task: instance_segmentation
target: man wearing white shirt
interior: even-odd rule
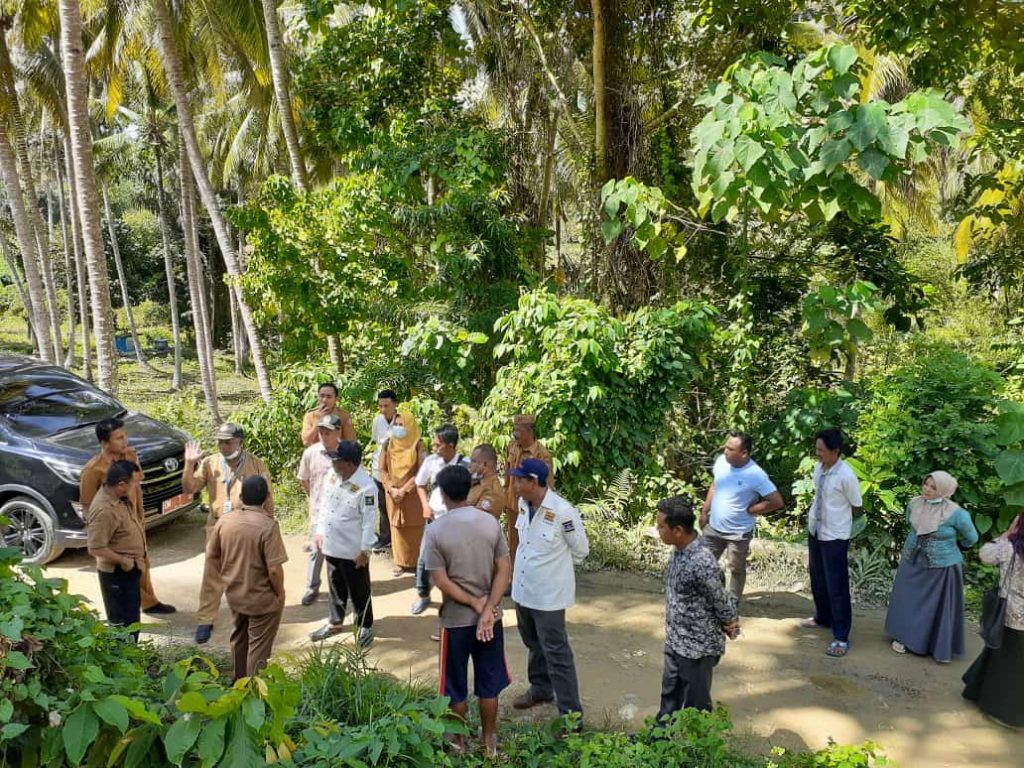
[[[397,414],[398,398],[394,390],[386,389],[378,393],[377,398],[378,414],[374,417],[371,427],[371,441],[375,446],[371,466],[371,473],[378,489],[378,503],[379,517],[378,534],[372,548],[373,552],[383,552],[391,547],[391,530],[388,516],[385,491],[380,472],[380,462],[385,443],[389,437],[391,428]]]
[[[341,632],[348,600],[352,600],[357,628],[356,642],[361,647],[367,647],[373,640],[372,626],[373,622],[369,565],[370,549],[374,539],[374,529],[377,519],[377,489],[370,475],[361,468],[362,448],[356,441],[341,441],[332,457],[334,474],[329,477],[324,488],[318,517],[316,541],[326,560],[330,591],[329,622],[310,636],[313,641],[321,641]]]
[[[307,496],[310,521],[310,553],[307,580],[307,589],[301,600],[302,605],[307,606],[315,602],[319,595],[324,558],[322,553],[316,546],[315,541],[317,520],[324,483],[333,473],[332,464],[329,454],[336,450],[341,438],[342,421],[335,413],[321,418],[317,425],[319,441],[306,448],[303,452],[297,474]]]
[[[519,633],[528,650],[528,676],[531,688],[512,703],[516,709],[528,709],[541,703],[556,701],[559,713],[582,712],[574,659],[566,628],[565,612],[575,601],[575,564],[582,562],[589,553],[589,544],[579,511],[569,502],[547,487],[548,468],[540,459],[525,459],[519,466],[509,471],[520,499],[516,526],[519,536],[512,588]]]
[[[840,456],[843,446],[842,431],[832,428],[818,433],[816,437],[816,456],[818,460],[813,475],[815,493],[808,519],[809,531],[808,546],[810,579],[816,614],[800,622],[803,628],[831,628],[833,639],[826,649],[827,655],[841,659],[848,653],[852,616],[849,585],[848,552],[853,516],[861,513],[863,504],[858,480],[852,469]]]
[[[433,431],[433,453],[422,462],[415,479],[416,489],[423,508],[424,516],[429,524],[439,518],[447,511],[439,488],[436,483],[437,474],[447,466],[465,466],[468,470],[469,460],[457,452],[459,436],[457,428],[451,424],[444,424]],[[411,615],[420,615],[430,606],[431,587],[429,574],[425,566],[424,552],[421,547],[416,574],[416,583],[417,597],[410,609]]]

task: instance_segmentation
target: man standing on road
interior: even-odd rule
[[[319,595],[323,562],[323,554],[316,546],[315,540],[317,518],[319,511],[323,485],[332,472],[332,464],[329,455],[336,450],[341,438],[341,419],[336,415],[329,415],[320,419],[318,426],[319,442],[315,443],[304,450],[298,470],[297,475],[307,495],[310,526],[309,565],[307,580],[307,588],[301,600],[303,606],[311,605]]]
[[[83,515],[88,521],[88,511],[92,501],[104,484],[107,473],[115,461],[127,461],[140,468],[131,497],[133,508],[140,520],[145,538],[145,515],[141,482],[142,478],[141,467],[136,451],[129,446],[124,422],[117,417],[100,421],[96,426],[96,433],[101,451],[89,460],[83,469],[80,479],[79,500],[83,508]],[[172,605],[163,603],[156,597],[151,579],[150,565],[148,555],[141,565],[140,586],[142,612],[152,615],[175,614],[176,608]]]
[[[206,549],[206,565],[218,574],[225,585],[226,598],[233,615],[233,630],[230,638],[233,664],[233,680],[255,675],[267,664],[280,623],[285,601],[283,564],[288,558],[277,521],[262,506],[269,498],[269,486],[263,477],[256,475],[245,478],[240,484],[241,507],[218,520],[209,537]]]
[[[516,607],[519,633],[528,650],[528,673],[530,689],[513,702],[515,709],[528,709],[538,704],[556,700],[559,713],[582,712],[576,671],[565,623],[565,612],[575,601],[575,581],[574,564],[582,562],[589,553],[589,544],[579,511],[565,499],[547,487],[548,467],[542,460],[530,458],[508,473],[514,478],[519,502],[517,524],[519,542],[512,584],[512,597]]]
[[[325,483],[317,521],[316,545],[326,559],[330,590],[329,622],[310,635],[312,640],[321,641],[342,632],[348,600],[352,600],[357,628],[356,641],[360,647],[367,647],[373,640],[373,618],[369,561],[377,517],[377,489],[371,477],[361,468],[362,448],[356,441],[342,441],[331,455],[333,470]]]
[[[780,493],[764,471],[751,459],[752,439],[747,433],[730,431],[722,453],[715,462],[713,469],[713,483],[709,488],[700,518],[701,529],[707,548],[717,561],[727,551],[727,566],[730,573],[729,589],[739,605],[746,580],[746,565],[757,517],[782,508],[784,503]]]
[[[464,720],[468,710],[468,664],[472,657],[474,670],[474,692],[478,699],[484,747],[489,756],[495,756],[497,745],[496,726],[499,694],[510,684],[504,649],[501,603],[510,580],[510,563],[508,549],[500,524],[495,518],[470,505],[467,499],[472,478],[466,467],[452,466],[441,469],[436,479],[447,513],[427,530],[423,543],[426,565],[443,596],[440,613],[442,628],[440,655],[440,693],[450,698],[450,709]],[[464,748],[463,736],[457,736],[456,745]]]
[[[518,486],[509,472],[528,459],[536,459],[544,463],[547,469],[547,488],[553,487],[554,481],[553,459],[551,453],[538,440],[536,434],[536,415],[518,415],[513,418],[513,439],[509,446],[505,462],[506,478],[506,507],[508,511],[507,532],[513,569],[513,582],[515,578],[515,564],[518,548],[518,537],[517,522],[520,497],[516,490]]]
[[[375,416],[371,426],[371,439],[375,446],[371,464],[371,473],[378,489],[378,507],[379,521],[377,538],[372,549],[373,552],[383,552],[391,547],[391,530],[386,501],[386,493],[380,473],[381,456],[386,442],[390,436],[391,428],[397,415],[398,398],[394,390],[386,389],[377,394],[377,404],[379,413]]]
[[[497,474],[497,454],[495,448],[488,444],[481,444],[474,449],[471,455],[468,467],[471,473],[473,484],[468,497],[468,503],[473,506],[494,516],[500,523],[505,511],[505,493]]]
[[[309,411],[304,415],[301,432],[301,437],[304,448],[313,445],[318,439],[318,423],[324,416],[337,415],[341,421],[341,440],[356,440],[356,435],[351,415],[337,404],[338,394],[338,388],[334,383],[328,382],[319,386],[317,395],[318,407]]]
[[[664,665],[660,708],[657,717],[658,721],[685,707],[711,712],[712,706],[711,690],[713,669],[725,651],[725,638],[736,639],[740,628],[736,600],[724,588],[717,560],[695,529],[693,508],[682,495],[659,501],[657,508],[657,528],[662,541],[674,547],[666,579],[666,604]]]
[[[434,430],[433,441],[433,453],[424,460],[419,469],[415,479],[417,492],[423,509],[424,518],[430,523],[439,518],[446,512],[440,490],[436,485],[436,477],[441,470],[448,466],[463,466],[468,468],[469,461],[457,451],[459,436],[457,428],[451,424],[445,424]],[[420,615],[429,607],[431,590],[430,578],[425,567],[423,551],[421,547],[416,574],[416,583],[417,597],[410,609],[411,615]]]
[[[112,463],[106,474],[103,487],[96,493],[89,507],[87,517],[88,552],[96,561],[101,592],[108,621],[113,625],[130,626],[140,621],[140,582],[146,559],[146,545],[143,525],[134,507],[133,498],[136,490],[138,466],[131,461],[119,460]],[[138,640],[138,632],[133,632],[133,637]]]
[[[863,504],[858,480],[853,470],[840,456],[843,446],[843,433],[832,427],[816,434],[815,448],[817,461],[813,474],[815,492],[808,518],[809,533],[808,552],[810,579],[816,614],[800,622],[803,628],[832,628],[833,639],[826,649],[826,654],[840,659],[849,652],[849,636],[852,625],[852,612],[849,587],[848,554],[853,516],[861,514]]]
[[[184,493],[195,493],[202,489],[207,491],[210,510],[206,525],[207,541],[216,521],[242,507],[241,490],[244,478],[258,476],[265,478],[268,488],[268,496],[262,505],[267,515],[273,516],[274,508],[270,475],[263,461],[243,448],[243,429],[231,422],[220,425],[216,434],[218,453],[206,457],[198,443],[190,442],[186,445],[182,484]],[[201,645],[209,640],[224,591],[224,585],[218,574],[207,563],[203,572],[195,641]]]

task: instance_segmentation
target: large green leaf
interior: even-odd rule
[[[862,151],[875,141],[886,128],[887,121],[886,104],[882,102],[868,102],[857,107],[855,121],[847,133],[848,138],[857,149]]]
[[[219,761],[224,751],[227,720],[222,718],[207,722],[198,740],[198,752],[204,768],[212,767]]]
[[[829,65],[839,75],[845,74],[859,58],[856,50],[853,46],[847,45],[835,45],[828,49],[827,58]]]
[[[66,754],[72,765],[78,765],[95,739],[98,734],[100,722],[89,703],[81,703],[64,722],[62,730],[62,738]]]
[[[997,472],[1000,478],[1005,485],[1010,486],[1024,482],[1024,451],[1016,450],[1006,450],[997,456],[994,463]]]
[[[1006,411],[998,415],[995,420],[998,428],[998,432],[995,440],[998,445],[1007,446],[1016,444],[1020,442],[1024,441],[1024,412],[1014,411]]]
[[[194,745],[199,735],[203,718],[186,713],[172,724],[164,738],[164,745],[168,760],[175,765],[181,765],[185,756]]]
[[[821,150],[820,158],[826,172],[830,174],[835,168],[845,162],[851,153],[851,143],[845,139],[832,139],[825,142]]]
[[[129,714],[126,708],[119,702],[110,697],[94,702],[93,708],[96,713],[102,720],[118,729],[123,734],[128,729],[129,723]]]
[[[753,164],[765,154],[765,150],[758,142],[746,135],[742,135],[736,138],[734,152],[736,160],[744,171],[749,171]]]
[[[859,154],[857,160],[857,164],[863,171],[876,180],[881,180],[886,170],[889,166],[890,162],[884,153],[874,148],[869,148]]]

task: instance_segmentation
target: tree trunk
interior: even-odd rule
[[[46,196],[47,214],[46,230],[40,229],[41,234],[39,238],[42,256],[41,260],[43,277],[48,299],[49,311],[49,317],[53,335],[55,362],[60,362],[63,349],[63,343],[59,304],[55,272],[49,246],[52,241],[53,223],[53,214],[52,197],[48,192]],[[40,185],[45,192],[47,188],[45,178],[41,173]]]
[[[85,254],[81,231],[81,220],[78,212],[77,197],[77,186],[72,167],[70,132],[65,124],[64,139],[64,167],[68,185],[68,210],[71,221],[72,238],[75,262],[82,349],[82,367],[85,378],[89,381],[93,380],[89,308],[88,296],[89,292]]]
[[[591,0],[593,30],[592,35],[592,72],[594,95],[594,120],[595,130],[594,147],[595,175],[598,188],[607,180],[607,148],[608,136],[606,103],[605,28],[602,0]]]
[[[153,371],[152,367],[146,362],[134,317],[122,261],[107,188],[104,184],[100,186],[101,192],[112,250],[123,303],[131,336],[133,341],[135,356],[140,367],[146,370]]]
[[[0,249],[7,267],[26,312],[26,318],[29,334],[33,341],[34,347],[38,348],[38,342],[33,325],[31,300],[11,252],[5,235],[0,232]]]
[[[158,222],[160,226],[166,276],[168,284],[168,296],[170,305],[172,330],[174,349],[174,361],[171,388],[179,391],[182,387],[180,321],[177,300],[173,260],[171,250],[169,225],[165,208],[163,170],[159,147],[154,146],[154,150],[157,176],[157,196]]]
[[[93,325],[96,337],[98,386],[116,397],[118,386],[117,360],[114,342],[114,331],[99,209],[88,109],[88,84],[86,78],[79,0],[59,0],[62,60],[65,78],[69,128],[73,168],[77,189],[77,199],[88,271]]]
[[[286,56],[282,42],[279,26],[275,0],[262,0],[262,3],[274,91],[278,108],[279,118],[288,153],[293,183],[302,193],[307,190],[307,176],[301,153],[290,93],[289,74],[285,60]]]
[[[248,351],[245,334],[238,309],[238,304],[232,290],[232,319],[234,352],[236,373],[243,376],[248,358]],[[238,231],[238,251],[242,269],[246,269],[245,258],[245,238],[243,232]],[[239,201],[241,204],[241,195]]]
[[[216,390],[215,370],[210,352],[205,305],[201,283],[201,271],[196,244],[191,171],[183,143],[179,139],[179,151],[178,172],[181,195],[181,216],[186,262],[187,276],[195,337],[196,354],[200,372],[200,378],[208,410],[214,423],[219,425],[220,419]]]
[[[65,368],[72,369],[75,363],[76,310],[75,295],[73,288],[71,256],[72,245],[69,241],[68,210],[65,202],[63,173],[58,150],[54,146],[53,163],[57,185],[58,208],[61,222],[61,230],[65,269],[65,286],[67,297],[69,328],[67,349],[63,364]]]
[[[234,281],[240,278],[241,273],[235,251],[215,193],[206,173],[185,87],[182,62],[176,45],[173,29],[166,0],[153,0],[153,8],[164,58],[164,65],[169,85],[174,97],[180,133],[184,142],[200,196],[211,220],[229,274]],[[239,308],[248,339],[261,395],[266,402],[270,401],[272,388],[255,322],[251,309],[243,296],[238,294]],[[62,5],[71,1],[62,0]]]

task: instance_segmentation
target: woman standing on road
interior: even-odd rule
[[[1000,595],[1006,598],[1006,615],[1001,647],[997,649],[986,648],[963,676],[964,698],[976,702],[981,711],[1002,724],[1019,728],[1024,727],[1024,516],[1019,515],[1007,531],[999,538],[984,545],[979,554],[981,561],[989,565],[1000,564]]]
[[[904,544],[902,560],[896,575],[885,624],[885,632],[893,639],[892,650],[901,654],[907,651],[920,655],[930,655],[941,664],[965,653],[965,626],[963,588],[963,558],[959,547],[972,547],[978,540],[978,534],[968,512],[950,500],[957,487],[957,481],[946,472],[935,471],[924,478],[921,495],[912,499],[908,506],[908,519],[911,529]]]
[[[425,452],[422,444],[420,430],[413,415],[408,411],[400,411],[395,417],[390,429],[390,434],[382,453],[380,467],[381,482],[384,486],[392,537],[392,555],[395,566],[392,574],[399,577],[403,572],[415,570],[418,560],[425,522],[420,501],[415,491],[415,478]]]

